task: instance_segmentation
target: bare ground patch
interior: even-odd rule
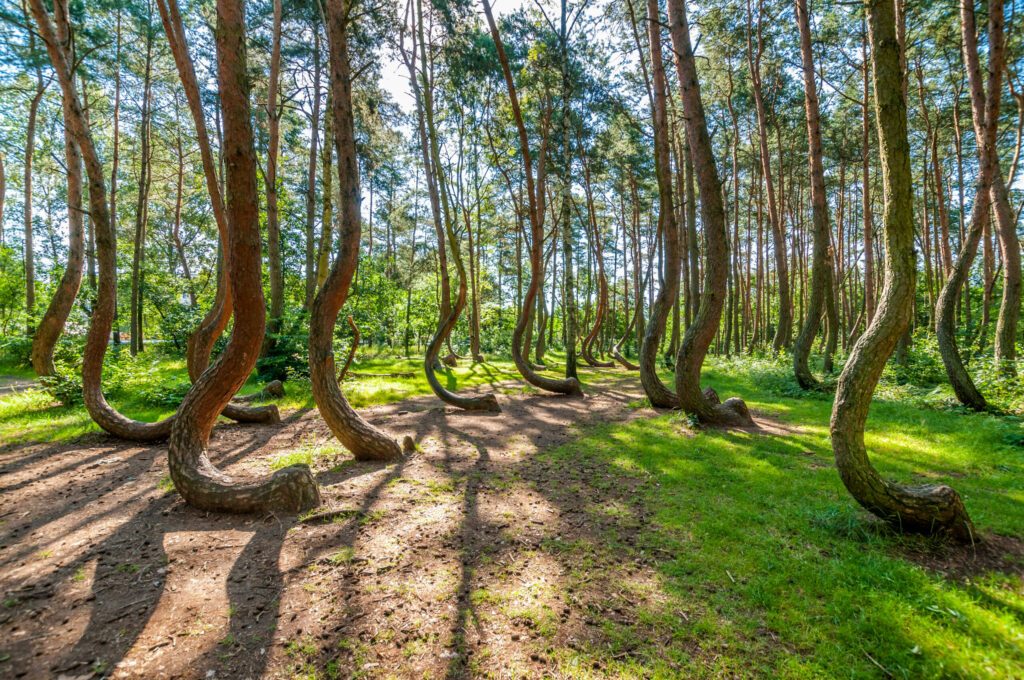
[[[548,675],[566,661],[566,655],[602,642],[601,618],[635,623],[639,609],[661,597],[653,558],[634,545],[646,519],[635,485],[644,481],[618,478],[589,462],[570,469],[536,458],[538,452],[575,439],[586,426],[650,416],[654,412],[627,406],[639,397],[639,385],[620,375],[576,399],[513,391],[501,397],[502,415],[469,414],[443,408],[433,398],[418,398],[365,411],[370,419],[396,435],[414,434],[420,451],[394,466],[356,462],[336,443],[315,411],[290,413],[279,426],[219,425],[210,444],[216,463],[236,474],[264,474],[279,456],[308,452],[331,514],[307,524],[290,517],[242,517],[206,514],[190,508],[168,487],[164,446],[136,446],[93,434],[72,444],[22,446],[0,451],[0,587],[5,595],[0,617],[0,671],[8,677],[286,677],[315,667],[325,677],[461,677],[485,672],[500,677]]]

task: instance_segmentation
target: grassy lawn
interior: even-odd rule
[[[126,356],[115,362],[108,360],[105,372],[105,394],[111,404],[129,418],[145,421],[154,421],[172,414],[189,386],[184,360],[144,354],[133,360]],[[32,389],[0,397],[0,443],[16,443],[65,441],[86,433],[100,431],[81,404],[64,407],[43,389]],[[357,359],[343,387],[346,396],[357,409],[432,393],[423,373],[422,360],[380,357]],[[446,368],[440,375],[442,382],[451,390],[484,384],[495,384],[519,378],[511,359],[499,359],[474,365],[463,359],[456,368]],[[316,407],[307,380],[291,380],[285,384],[286,396],[273,401],[284,411]],[[0,375],[28,379],[35,378],[29,367],[0,364]],[[258,392],[262,386],[254,375],[241,390],[242,395]]]
[[[650,518],[635,546],[622,543],[622,523],[605,526],[603,540],[556,550],[565,564],[591,563],[610,565],[646,554],[657,555],[658,597],[628,626],[607,618],[601,624],[611,644],[596,648],[562,649],[555,654],[565,672],[583,676],[595,664],[625,677],[709,676],[754,675],[769,677],[1021,677],[1024,672],[1024,585],[1019,577],[1001,573],[954,575],[917,565],[907,554],[929,554],[941,548],[927,539],[900,538],[879,526],[845,491],[834,468],[828,435],[831,396],[788,398],[767,386],[778,385],[778,370],[720,363],[705,376],[723,397],[741,395],[754,410],[787,426],[791,433],[768,435],[709,430],[692,433],[677,413],[601,429],[575,443],[545,454],[555,466],[604,465],[609,475],[642,478],[643,503]],[[979,530],[1024,537],[1024,450],[1020,446],[1021,426],[1013,419],[924,410],[882,400],[873,406],[867,441],[873,460],[885,476],[908,482],[948,482],[960,491]],[[598,504],[589,511],[595,523],[608,511]]]

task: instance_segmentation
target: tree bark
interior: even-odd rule
[[[874,319],[852,348],[848,361],[839,379],[830,427],[837,468],[846,488],[862,506],[901,530],[925,533],[947,533],[959,540],[971,540],[973,528],[959,495],[949,486],[904,487],[883,479],[871,465],[864,443],[864,430],[872,395],[886,363],[909,324],[915,289],[915,275],[913,196],[904,81],[905,70],[901,62],[901,49],[896,37],[895,4],[890,0],[866,0],[872,55],[875,109],[879,133],[885,203],[885,273],[882,299]]]
[[[313,22],[312,29],[314,40],[313,54],[314,58],[313,79],[313,101],[310,122],[310,145],[308,162],[306,195],[305,254],[305,286],[304,309],[309,310],[317,289],[316,273],[317,249],[315,238],[316,188],[319,137],[321,65],[320,50],[320,31],[318,22]]]
[[[995,149],[1000,104],[1002,65],[1005,46],[1001,34],[1000,7],[990,15],[988,90],[983,85],[976,33],[976,23],[973,0],[961,0],[962,49],[968,78],[979,161],[976,195],[971,214],[970,226],[964,237],[960,252],[948,278],[939,295],[935,312],[937,341],[947,375],[958,399],[965,405],[979,411],[987,410],[988,404],[963,364],[956,340],[956,307],[962,287],[969,276],[980,240],[985,233],[991,214],[992,184],[998,160]]]
[[[659,198],[659,218],[658,232],[663,236],[665,257],[662,282],[647,325],[639,357],[641,383],[652,405],[663,408],[676,408],[680,405],[676,394],[663,383],[657,373],[657,360],[668,317],[678,297],[680,280],[679,228],[676,219],[672,189],[672,173],[669,148],[669,134],[666,102],[667,85],[662,54],[661,32],[662,26],[657,0],[648,0],[647,7],[652,73],[652,114],[655,148],[655,164]]]
[[[751,34],[753,30],[751,3],[747,0],[747,31],[748,56],[751,73],[752,87],[757,115],[760,154],[766,193],[769,220],[772,232],[776,269],[779,310],[776,331],[772,342],[774,351],[778,352],[790,346],[792,330],[792,308],[785,240],[785,226],[776,201],[776,195],[771,168],[771,158],[768,146],[768,125],[760,69],[761,57],[764,48],[761,21],[759,17],[757,28],[757,46],[755,51]],[[762,7],[759,0],[759,16],[763,16]]]
[[[146,423],[130,420],[111,407],[103,397],[101,380],[102,366],[114,317],[116,285],[114,229],[110,217],[102,165],[95,148],[86,118],[71,76],[70,66],[55,33],[53,25],[41,0],[30,0],[32,12],[38,29],[43,38],[68,108],[72,132],[82,154],[88,180],[90,210],[96,236],[99,270],[99,285],[96,305],[93,311],[82,362],[83,395],[86,408],[93,420],[105,430],[117,436],[142,441],[150,441],[166,437],[175,416],[155,423]]]
[[[265,316],[262,286],[256,163],[251,122],[245,48],[244,11],[241,0],[218,0],[216,38],[218,71],[224,130],[224,154],[226,158],[227,213],[230,225],[229,253],[224,259],[231,262],[230,274],[235,323],[227,348],[211,368],[203,373],[186,395],[171,432],[168,455],[170,474],[177,490],[187,502],[200,510],[230,512],[298,512],[317,506],[321,497],[308,465],[293,465],[277,471],[267,480],[260,482],[238,482],[216,468],[209,459],[207,449],[210,434],[220,412],[250,375],[258,357],[265,330]]]
[[[147,14],[145,25],[146,35],[146,46],[140,126],[140,135],[141,157],[135,217],[134,241],[130,298],[130,325],[131,329],[130,350],[132,357],[144,350],[143,325],[143,286],[148,216],[149,192],[151,181],[151,157],[152,73],[153,51],[152,28]]]
[[[32,171],[34,158],[36,125],[39,106],[46,89],[43,79],[41,69],[37,67],[35,93],[30,101],[27,121],[24,160],[24,178],[23,182],[24,202],[24,257],[26,321],[26,335],[31,336],[35,333],[35,276],[33,238],[33,176]],[[35,33],[29,29],[28,34],[30,52],[35,53]]]
[[[523,119],[509,61],[491,11],[489,0],[482,0],[485,15],[496,46],[507,88],[514,118],[517,126],[527,192],[532,240],[530,246],[531,279],[523,300],[523,311],[520,315],[513,332],[512,345],[513,360],[524,379],[536,387],[548,391],[570,395],[583,395],[580,383],[576,378],[554,379],[539,375],[530,366],[523,354],[522,341],[530,313],[540,289],[542,272],[542,251],[544,238],[543,217],[544,172],[539,168],[536,180],[534,176],[527,132]]]
[[[209,366],[214,344],[226,328],[231,318],[233,305],[229,278],[230,268],[229,227],[206,122],[193,62],[189,53],[184,27],[176,0],[157,0],[157,5],[193,121],[206,185],[218,233],[220,256],[216,293],[212,306],[188,340],[186,363],[189,378],[194,383]],[[239,422],[276,422],[279,418],[278,409],[272,405],[255,407],[229,403],[224,407],[223,415]]]
[[[281,0],[273,0],[273,20],[272,47],[267,100],[268,140],[267,165],[265,175],[268,266],[270,286],[270,300],[269,321],[263,345],[264,356],[271,352],[282,329],[282,319],[284,311],[284,285],[281,255],[281,239],[278,210],[277,181],[277,168],[280,139],[280,115],[278,101],[278,94],[280,82],[281,52],[282,8]]]
[[[873,210],[871,196],[870,173],[870,121],[869,98],[869,63],[867,26],[863,24],[864,33],[862,45],[863,77],[862,95],[863,99],[862,114],[862,175],[863,223],[864,257],[864,307],[868,324],[873,320],[875,311]]]
[[[687,20],[684,0],[668,0],[669,27],[677,57],[676,62],[689,144],[701,199],[701,212],[705,235],[706,260],[699,308],[681,343],[676,362],[676,391],[681,409],[705,423],[750,426],[753,422],[745,403],[736,397],[722,403],[700,390],[700,374],[704,358],[717,332],[723,308],[728,274],[728,237],[721,182],[718,175],[707,126]]]
[[[820,387],[809,368],[808,359],[812,345],[820,327],[825,295],[832,295],[831,236],[823,167],[819,104],[816,88],[810,21],[806,0],[796,0],[796,12],[800,35],[800,43],[803,71],[809,152],[813,233],[812,276],[805,320],[793,348],[794,373],[800,386],[805,389],[814,389]]]
[[[417,0],[413,31],[413,45],[411,53],[405,53],[406,64],[410,72],[417,108],[423,162],[434,223],[438,238],[438,250],[439,268],[444,271],[442,278],[442,294],[438,326],[426,349],[423,366],[428,383],[436,396],[446,403],[467,410],[500,411],[495,395],[491,394],[474,397],[461,396],[446,389],[436,375],[440,352],[466,307],[468,296],[467,274],[459,239],[455,232],[453,210],[447,188],[448,184],[442,162],[435,124],[432,85],[428,80],[428,66],[423,23],[422,3]],[[451,252],[451,258],[456,270],[458,290],[454,305],[450,305],[450,289],[446,294],[447,274],[446,243]],[[418,74],[416,66],[416,43],[419,39],[421,66]],[[446,357],[446,363],[455,357]]]
[[[81,154],[72,134],[69,120],[72,114],[64,104],[64,129],[65,157],[67,169],[67,190],[69,237],[69,247],[66,267],[56,291],[36,330],[31,349],[31,362],[36,373],[41,377],[54,375],[56,371],[53,357],[56,344],[63,331],[81,284],[83,270],[84,242],[82,199],[83,187]],[[69,64],[74,64],[73,43],[67,3],[63,0],[55,0],[54,7],[57,36]]]
[[[359,186],[359,169],[356,150],[352,104],[352,79],[348,50],[348,27],[350,7],[347,0],[328,0],[326,4],[326,19],[329,55],[329,82],[332,93],[331,115],[334,125],[334,146],[338,161],[338,176],[341,199],[339,207],[340,248],[323,285],[315,297],[311,311],[309,347],[310,373],[313,395],[322,416],[335,436],[360,460],[392,460],[400,457],[402,450],[397,441],[361,418],[345,399],[336,378],[333,334],[339,311],[346,301],[358,262],[361,234]],[[412,440],[406,437],[406,448],[411,448]]]

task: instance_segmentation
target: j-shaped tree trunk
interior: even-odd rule
[[[467,410],[500,411],[495,395],[491,394],[474,397],[465,397],[452,392],[443,386],[436,373],[440,364],[440,353],[466,306],[468,298],[467,274],[461,251],[460,242],[454,228],[454,210],[448,192],[448,182],[444,172],[434,117],[433,88],[428,75],[434,71],[426,50],[422,2],[417,1],[412,16],[412,48],[407,51],[403,48],[403,56],[410,74],[417,110],[417,118],[423,164],[437,240],[439,267],[442,272],[442,294],[438,326],[426,349],[423,366],[428,383],[436,396],[446,403]],[[451,257],[456,269],[458,292],[454,305],[450,305],[450,291],[444,292],[449,285],[447,275],[447,248],[451,249]],[[444,361],[453,363],[455,358],[452,352]]]
[[[988,408],[988,404],[963,364],[956,340],[956,309],[962,288],[969,275],[982,236],[991,216],[992,183],[998,161],[995,146],[998,124],[1005,43],[1002,38],[1002,3],[994,3],[989,22],[989,61],[987,91],[983,84],[977,42],[975,13],[972,0],[962,0],[961,6],[962,48],[967,72],[979,161],[976,196],[972,209],[969,229],[966,233],[955,263],[938,297],[935,313],[935,324],[938,346],[949,380],[959,401],[972,409],[983,411]]]
[[[805,104],[809,145],[809,165],[811,184],[812,223],[813,227],[812,266],[809,300],[804,321],[793,347],[794,372],[799,385],[805,389],[813,389],[821,386],[810,371],[808,360],[811,348],[820,327],[825,297],[833,294],[833,276],[831,250],[831,237],[823,168],[819,105],[816,86],[810,23],[806,0],[796,0],[797,22],[799,26],[805,97]]]
[[[234,328],[226,349],[213,366],[199,377],[184,399],[171,432],[168,456],[170,474],[177,490],[190,505],[205,511],[238,512],[298,512],[317,506],[321,497],[309,467],[297,464],[277,471],[266,481],[241,483],[217,469],[207,455],[209,436],[220,411],[249,377],[258,357],[265,331],[256,160],[251,122],[245,48],[244,11],[241,0],[217,0],[216,44],[220,101],[224,128],[223,152],[226,160],[226,208],[231,228],[229,238],[230,281],[233,293]]]
[[[347,0],[329,0],[326,4],[326,19],[329,54],[329,85],[332,93],[330,110],[325,114],[333,118],[334,130],[333,140],[338,163],[337,168],[341,200],[339,207],[340,248],[323,285],[314,298],[310,319],[309,362],[313,395],[322,416],[335,436],[359,460],[392,460],[401,457],[402,450],[397,441],[361,418],[346,400],[337,381],[333,345],[334,330],[339,311],[346,301],[358,262],[361,234],[359,185],[359,169],[357,160],[352,103],[352,78],[348,50],[349,6]],[[411,447],[411,439],[406,437],[406,447]]]
[[[647,18],[652,70],[652,89],[651,102],[654,136],[655,165],[659,197],[658,232],[664,240],[665,259],[662,284],[654,303],[641,346],[639,359],[641,383],[652,405],[663,408],[676,408],[679,404],[676,394],[662,382],[657,373],[657,361],[669,314],[678,300],[681,266],[679,243],[679,230],[673,200],[673,182],[669,144],[669,128],[666,102],[667,96],[667,84],[662,54],[661,30],[662,24],[657,0],[647,0]]]
[[[56,344],[63,331],[81,284],[84,258],[84,238],[82,200],[82,157],[68,122],[71,115],[65,102],[64,109],[64,136],[67,173],[67,192],[69,235],[69,250],[65,271],[50,303],[39,323],[34,336],[31,351],[32,367],[39,376],[52,376],[56,373],[53,357]],[[56,0],[54,4],[55,22],[57,34],[68,63],[74,64],[73,44],[67,3],[63,0]]]
[[[545,182],[543,168],[539,168],[535,179],[527,131],[524,123],[511,69],[499,32],[491,11],[489,0],[482,0],[485,15],[494,41],[508,91],[510,102],[518,133],[524,171],[531,229],[530,259],[531,279],[523,300],[523,308],[513,332],[512,343],[513,360],[524,379],[532,385],[548,391],[570,395],[583,395],[580,383],[576,378],[554,379],[539,375],[530,366],[523,353],[523,339],[530,313],[536,301],[542,281],[544,228],[544,201]]]
[[[705,234],[705,254],[704,278],[698,310],[681,343],[676,362],[676,390],[680,406],[684,411],[697,417],[701,422],[740,426],[751,425],[753,421],[744,402],[736,397],[719,404],[714,391],[701,392],[700,377],[703,360],[718,330],[724,304],[728,274],[728,236],[722,190],[708,131],[687,20],[684,0],[668,0],[669,27],[674,47],[684,116],[693,165],[701,198],[701,213]]]
[[[900,530],[927,533],[947,533],[959,540],[971,540],[973,528],[959,495],[949,486],[904,487],[883,479],[870,463],[864,443],[864,430],[873,393],[886,363],[909,324],[915,292],[916,268],[914,246],[913,194],[901,49],[897,40],[895,10],[893,0],[867,0],[866,5],[872,54],[874,99],[883,173],[885,259],[883,292],[874,318],[854,345],[838,383],[831,421],[832,445],[839,474],[847,489],[861,505]]]
[[[597,271],[598,287],[598,296],[593,326],[581,345],[581,355],[590,366],[607,368],[615,365],[614,361],[603,361],[594,356],[594,346],[600,336],[609,305],[609,293],[607,277],[604,264],[604,249],[603,236],[597,220],[591,183],[590,166],[581,138],[580,143],[580,157],[584,172],[584,187],[587,199],[587,223],[590,228],[590,237]]]
[[[209,137],[193,62],[189,53],[184,27],[176,0],[157,0],[157,5],[194,124],[206,184],[218,232],[220,258],[216,292],[212,306],[188,340],[186,362],[189,378],[194,383],[209,365],[214,344],[227,327],[233,312],[229,276],[230,267],[228,238],[229,234],[228,223]],[[279,416],[276,406],[247,406],[229,402],[224,408],[223,415],[239,422],[276,422]]]
[[[86,118],[71,76],[70,66],[57,37],[51,20],[41,0],[31,0],[31,8],[39,33],[43,38],[67,104],[72,132],[82,154],[88,180],[90,210],[95,233],[99,272],[98,293],[89,328],[82,363],[83,396],[86,407],[93,420],[105,430],[117,436],[142,441],[149,441],[167,437],[173,417],[154,423],[145,423],[128,419],[110,406],[103,395],[101,382],[102,366],[114,317],[116,285],[114,230],[110,218],[103,168],[95,148]]]

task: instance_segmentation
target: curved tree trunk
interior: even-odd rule
[[[803,389],[813,389],[821,386],[812,374],[808,364],[810,350],[820,327],[825,295],[832,295],[832,282],[833,276],[830,251],[831,238],[823,169],[819,103],[816,88],[810,24],[806,0],[797,0],[796,5],[803,70],[809,151],[813,232],[813,246],[811,287],[805,319],[793,347],[793,362],[796,379]]]
[[[55,375],[53,355],[56,344],[63,331],[81,284],[84,258],[84,239],[82,201],[82,162],[81,153],[71,131],[69,120],[72,115],[66,102],[64,108],[64,135],[67,172],[67,191],[69,234],[69,247],[67,264],[58,287],[36,330],[31,349],[31,360],[33,368],[39,377]],[[55,22],[57,35],[68,63],[74,64],[70,26],[67,3],[60,0],[55,1]]]
[[[428,80],[428,67],[426,47],[421,41],[418,54],[416,40],[424,41],[422,2],[417,2],[414,18],[412,51],[403,53],[410,74],[417,110],[422,157],[437,240],[439,269],[442,273],[442,292],[438,326],[426,349],[423,367],[428,383],[436,396],[446,403],[467,410],[500,410],[495,396],[491,394],[474,397],[464,397],[447,390],[435,374],[440,365],[439,355],[466,306],[468,297],[467,273],[462,257],[460,245],[453,226],[453,219],[434,121],[432,84]],[[458,279],[458,295],[454,305],[450,304],[450,285],[447,272],[447,256],[446,243],[450,248]],[[456,364],[456,357],[449,344],[449,355],[445,357],[445,363],[452,365]],[[422,61],[419,72],[415,66],[418,55]]]
[[[184,27],[176,0],[157,0],[157,5],[194,124],[205,180],[218,233],[220,257],[216,292],[212,306],[187,341],[186,364],[190,380],[194,383],[209,365],[214,344],[227,327],[231,317],[232,300],[230,287],[229,228],[206,123],[193,63],[189,54]],[[224,408],[223,415],[239,422],[276,422],[279,418],[276,406],[249,407],[229,402]]]
[[[349,404],[342,393],[336,377],[333,336],[339,310],[346,301],[358,262],[361,232],[358,179],[359,171],[356,152],[351,94],[351,72],[348,53],[348,0],[328,0],[326,17],[329,51],[329,82],[332,93],[331,110],[325,113],[333,117],[334,129],[333,141],[338,163],[337,169],[341,199],[339,207],[341,246],[323,286],[315,296],[311,310],[309,348],[310,373],[313,395],[322,416],[335,436],[360,460],[392,460],[400,457],[402,450],[397,441],[361,418]],[[411,446],[411,439],[406,437],[406,447]]]
[[[830,426],[837,469],[846,488],[862,506],[899,529],[925,533],[947,532],[958,539],[967,540],[972,537],[973,529],[959,495],[949,486],[904,487],[883,479],[871,465],[864,443],[864,429],[872,396],[885,365],[909,324],[915,290],[915,275],[913,195],[907,127],[906,101],[902,84],[904,73],[896,31],[895,9],[892,0],[868,0],[866,4],[872,52],[875,109],[879,133],[885,204],[885,273],[882,297],[874,318],[855,344],[839,380]]]
[[[598,280],[598,298],[593,326],[581,345],[581,355],[590,366],[608,368],[616,364],[612,361],[601,361],[594,356],[594,344],[598,341],[609,305],[609,292],[606,272],[604,266],[604,247],[602,235],[596,218],[590,181],[590,168],[580,139],[581,159],[584,170],[584,187],[587,194],[587,200],[588,222],[590,226],[594,255],[596,263]]]
[[[639,371],[641,366],[631,363],[622,353],[622,346],[626,341],[631,336],[637,322],[639,314],[639,306],[637,306],[623,334],[617,342],[612,346],[611,353],[614,359],[626,369],[632,371]]]
[[[701,212],[705,235],[706,260],[699,308],[681,343],[676,363],[676,390],[680,406],[685,412],[696,415],[700,422],[731,425],[751,425],[753,421],[744,402],[736,397],[721,403],[700,390],[700,374],[704,358],[718,330],[724,303],[728,273],[727,227],[721,185],[710,142],[686,15],[684,0],[668,0],[669,25],[675,53],[688,139],[701,199]]]
[[[679,232],[673,200],[668,121],[666,104],[667,86],[662,53],[661,33],[662,27],[657,0],[648,0],[647,7],[652,70],[652,113],[655,148],[655,161],[659,198],[658,232],[664,239],[665,257],[663,281],[651,311],[650,320],[646,327],[639,358],[641,383],[652,405],[663,408],[676,408],[679,404],[676,394],[663,383],[657,373],[657,360],[668,317],[678,298],[681,266],[679,246]]]
[[[956,341],[956,309],[962,287],[967,279],[991,213],[992,183],[998,161],[995,149],[1001,91],[1002,56],[1004,47],[999,30],[989,36],[990,47],[987,96],[983,86],[976,34],[976,22],[972,0],[961,2],[962,45],[968,78],[975,132],[978,145],[979,166],[976,197],[972,209],[970,226],[964,237],[957,259],[938,297],[935,313],[935,328],[940,353],[951,385],[959,401],[970,408],[981,411],[988,409],[988,404],[964,366]]]
[[[542,252],[544,236],[543,224],[544,209],[538,202],[543,200],[544,186],[543,170],[539,170],[536,185],[533,170],[528,138],[519,103],[510,65],[488,1],[482,0],[487,22],[494,40],[509,94],[510,102],[518,131],[528,198],[532,240],[530,250],[531,279],[523,300],[523,310],[518,319],[512,336],[512,351],[514,363],[527,382],[543,390],[570,395],[583,395],[580,383],[576,378],[554,379],[539,375],[530,366],[523,353],[523,338],[529,316],[529,311],[535,303],[541,285],[542,273]]]
[[[303,511],[320,503],[319,491],[307,465],[295,465],[276,471],[267,481],[246,483],[237,482],[216,468],[207,457],[207,446],[211,430],[221,410],[245,382],[255,365],[264,336],[265,318],[261,265],[261,247],[256,180],[257,173],[251,123],[245,49],[244,14],[241,0],[218,0],[216,40],[226,163],[227,211],[231,226],[228,255],[235,321],[232,335],[224,352],[210,369],[204,372],[185,397],[171,432],[168,459],[171,476],[177,490],[189,504],[206,511],[243,512]]]
[[[99,265],[99,284],[96,304],[88,331],[82,365],[83,395],[86,408],[93,420],[105,430],[117,436],[140,441],[150,441],[167,437],[174,416],[155,423],[146,423],[128,419],[110,406],[103,395],[101,382],[102,366],[113,321],[116,301],[116,283],[114,230],[110,218],[102,165],[96,152],[87,121],[72,80],[69,64],[56,37],[52,23],[40,0],[31,0],[31,8],[38,28],[44,40],[62,89],[64,99],[68,102],[72,132],[82,154],[89,183],[89,203],[94,227]]]

